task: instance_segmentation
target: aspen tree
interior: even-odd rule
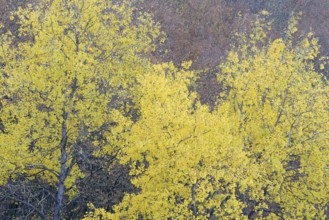
[[[122,120],[122,116],[130,107],[120,107],[119,100],[116,105],[109,106],[111,99],[116,96],[118,100],[129,99],[136,77],[149,67],[148,61],[140,56],[154,49],[153,40],[158,36],[159,31],[149,15],[134,11],[129,2],[113,3],[109,1],[85,0],[54,0],[50,1],[44,0],[36,6],[29,5],[25,8],[20,8],[12,16],[19,24],[19,34],[25,37],[26,41],[13,44],[14,36],[9,32],[0,36],[0,47],[1,120],[3,128],[0,138],[1,177],[0,183],[5,185],[9,177],[13,179],[19,175],[25,175],[28,179],[41,178],[57,187],[57,197],[54,209],[54,219],[59,219],[63,200],[65,195],[72,197],[75,193],[75,180],[83,176],[77,165],[77,159],[84,156],[82,146],[87,144],[97,147],[106,147],[108,152],[116,151],[115,135],[120,133],[123,127],[117,123]],[[103,139],[97,138],[95,134],[101,135]]]
[[[134,194],[127,194],[121,203],[114,208],[114,213],[108,213],[102,208],[86,214],[86,219],[96,219],[100,217],[111,219],[206,219],[246,219],[250,218],[281,219],[323,219],[329,196],[328,182],[329,146],[329,106],[327,81],[316,71],[312,62],[317,55],[319,47],[311,32],[300,41],[294,41],[296,20],[291,21],[286,40],[281,39],[269,40],[267,33],[268,26],[260,20],[255,23],[255,30],[250,36],[240,35],[240,44],[231,50],[218,75],[218,80],[227,89],[219,102],[216,110],[212,111],[199,103],[197,95],[189,90],[194,73],[186,69],[186,64],[180,69],[169,63],[154,66],[153,71],[138,78],[140,85],[140,119],[133,124],[127,139],[127,146],[123,151],[121,161],[132,165],[133,184],[141,190]]]

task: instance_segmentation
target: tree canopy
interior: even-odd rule
[[[10,20],[17,24],[18,35],[9,30],[2,32],[0,39],[0,160],[0,197],[3,187],[19,180],[33,189],[33,183],[41,181],[55,193],[47,206],[43,196],[36,196],[37,203],[15,196],[7,197],[17,203],[22,203],[30,208],[25,218],[61,219],[65,200],[69,204],[74,203],[79,191],[78,183],[84,179],[91,179],[94,168],[87,161],[91,158],[98,158],[98,167],[104,173],[111,173],[117,167],[107,166],[104,158],[117,161],[129,170],[129,178],[122,174],[134,186],[133,190],[123,189],[125,195],[113,204],[102,208],[90,203],[88,211],[85,203],[82,209],[86,219],[316,219],[325,219],[329,198],[329,90],[328,81],[320,72],[328,66],[328,58],[319,56],[320,47],[314,33],[297,35],[297,18],[293,17],[288,24],[284,37],[270,37],[271,23],[266,18],[268,11],[261,11],[252,25],[252,31],[238,34],[234,39],[225,39],[234,42],[225,59],[221,58],[219,67],[210,70],[217,77],[214,83],[220,93],[213,106],[202,103],[197,84],[202,76],[210,71],[193,69],[193,60],[182,62],[163,62],[153,58],[157,43],[161,45],[162,41],[160,28],[149,13],[145,13],[137,2],[122,1],[70,0],[41,0],[36,4],[28,4],[10,15]],[[197,1],[181,2],[182,17],[188,17],[191,5],[204,5]],[[107,181],[119,185],[120,175],[105,178],[116,178]],[[88,165],[91,172],[89,177],[85,178]],[[203,8],[211,8],[209,1]],[[202,21],[196,18],[192,24]],[[173,1],[168,6],[172,7]]]
[[[267,26],[260,22],[255,24],[255,30],[251,36],[240,36],[240,46],[232,48],[226,62],[222,64],[218,79],[225,89],[215,111],[209,111],[208,107],[200,104],[196,95],[189,90],[193,74],[184,68],[178,69],[171,64],[156,65],[151,73],[143,75],[139,80],[142,95],[139,101],[141,115],[139,120],[132,125],[122,159],[122,163],[132,163],[133,184],[141,190],[139,193],[126,195],[122,202],[115,207],[113,214],[98,210],[88,216],[92,219],[102,215],[110,219],[132,218],[159,219],[220,219],[267,218],[274,219],[323,218],[328,199],[328,143],[328,116],[328,84],[314,69],[312,61],[318,54],[318,45],[311,33],[294,46],[290,38],[286,42],[282,39],[267,41],[266,30]],[[292,24],[289,34],[292,38],[295,29]]]
[[[131,97],[127,91],[132,89],[136,76],[143,73],[149,66],[148,61],[140,56],[154,49],[153,41],[159,34],[159,30],[147,14],[139,13],[132,8],[128,2],[114,3],[110,1],[42,1],[35,7],[30,4],[14,13],[11,18],[19,23],[19,35],[25,37],[25,41],[14,43],[15,36],[9,31],[1,36],[0,60],[1,64],[1,120],[3,129],[0,138],[1,159],[2,163],[0,171],[1,175],[0,183],[5,184],[9,178],[15,178],[23,175],[26,179],[40,178],[58,187],[58,193],[55,212],[55,217],[59,219],[59,212],[62,199],[66,191],[72,197],[75,193],[75,180],[83,175],[77,165],[77,160],[84,157],[83,146],[108,147],[107,153],[117,150],[114,136],[119,134],[119,130],[113,129],[123,114],[128,114],[130,107],[125,104]],[[112,105],[111,102],[115,97],[117,101]]]

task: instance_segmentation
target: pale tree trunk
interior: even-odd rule
[[[67,130],[66,121],[69,115],[70,114],[67,114],[62,126],[62,135],[61,146],[61,150],[60,167],[61,165],[60,172],[58,178],[59,182],[57,195],[54,213],[54,220],[60,220],[60,218],[62,203],[64,197],[65,191],[65,187],[64,183],[67,176],[67,166],[66,168],[67,162],[67,156],[68,156],[66,151],[67,137]]]
[[[59,179],[58,193],[57,195],[55,208],[54,213],[54,220],[60,220],[60,216],[61,212],[62,203],[65,191],[65,185],[64,187],[65,177],[65,165],[62,165],[62,167]],[[64,170],[64,173],[62,173],[62,170]]]
[[[62,126],[62,137],[60,145],[61,154],[60,161],[60,172],[58,178],[59,182],[57,195],[55,207],[54,212],[54,220],[60,220],[63,199],[65,194],[65,181],[66,179],[69,175],[71,170],[75,163],[75,160],[74,155],[70,154],[75,151],[73,150],[75,149],[71,149],[72,152],[68,153],[67,144],[68,137],[67,134],[67,122],[70,116],[70,111],[65,111],[64,107],[63,112],[64,120]],[[72,101],[77,87],[77,79],[75,78],[72,83],[72,90],[69,96],[70,103]],[[71,161],[69,165],[69,161],[69,157],[71,157]],[[73,145],[72,148],[74,148]]]

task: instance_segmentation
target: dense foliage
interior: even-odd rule
[[[75,181],[83,176],[76,162],[84,157],[83,146],[107,147],[110,154],[118,147],[112,140],[119,131],[114,129],[122,114],[128,113],[130,107],[125,104],[130,99],[128,91],[132,89],[136,77],[149,67],[148,61],[137,56],[153,49],[152,41],[159,33],[147,14],[136,14],[127,2],[113,4],[108,1],[45,1],[34,7],[30,4],[14,13],[10,19],[18,19],[20,36],[25,36],[26,40],[16,44],[12,43],[15,38],[10,31],[1,36],[1,42],[0,57],[2,74],[0,78],[2,99],[1,106],[1,119],[3,130],[0,139],[1,158],[2,162],[0,183],[5,184],[8,180],[23,176],[28,180],[38,178],[58,187],[55,212],[55,218],[59,218],[60,207],[65,194],[73,197],[76,193]],[[118,101],[112,105],[111,101],[115,97]]]
[[[252,36],[241,37],[241,46],[232,49],[226,62],[222,64],[218,79],[227,90],[215,111],[210,112],[206,106],[200,104],[195,93],[188,92],[192,73],[183,69],[178,71],[170,64],[156,65],[151,74],[145,74],[140,81],[142,97],[139,101],[141,114],[140,120],[132,126],[122,160],[123,163],[133,163],[131,175],[135,176],[132,183],[142,190],[138,193],[126,195],[122,203],[115,207],[115,214],[108,214],[108,219],[133,218],[140,216],[146,219],[168,219],[172,218],[193,219],[223,218],[234,219],[260,217],[284,219],[313,218],[323,218],[329,195],[328,187],[329,141],[328,86],[319,73],[315,72],[312,61],[318,54],[318,45],[311,33],[294,47],[289,38],[286,43],[282,39],[266,42],[266,26],[258,23]],[[291,25],[290,37],[296,30]]]
[[[281,37],[273,33],[268,11],[261,11],[254,19],[245,12],[228,10],[248,5],[221,1],[214,7],[214,2],[193,0],[187,1],[147,1],[143,2],[80,0],[41,0],[36,4],[20,7],[8,17],[15,25],[16,34],[2,27],[0,42],[1,100],[0,133],[0,201],[3,218],[55,218],[121,219],[325,219],[329,198],[329,96],[328,80],[321,74],[327,69],[327,58],[319,55],[321,51],[315,33],[297,35],[298,17],[291,17]],[[159,25],[152,20],[152,16],[142,10],[143,3],[147,10],[163,3],[171,14],[186,19],[194,6],[200,8],[199,14],[184,25],[198,26],[203,22],[212,22],[212,17],[202,17],[208,9],[218,10],[231,26],[231,30],[222,23],[212,23],[211,29],[201,31],[205,38],[224,30],[231,32],[214,50],[218,50],[213,59],[206,59],[208,53],[204,52],[202,56],[190,54],[184,40],[183,48],[166,53],[155,50],[155,43],[162,50],[176,44],[167,31],[169,41],[163,43]],[[207,74],[211,74],[216,93],[211,103],[205,102],[199,84]],[[244,21],[248,30],[242,30],[238,21]],[[192,39],[205,43],[197,33]],[[159,15],[159,9],[155,9],[155,18],[165,19]],[[170,63],[170,56],[176,53],[177,57]],[[15,215],[10,208],[19,210]],[[277,31],[281,26],[274,22]]]

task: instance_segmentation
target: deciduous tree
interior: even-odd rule
[[[190,219],[236,219],[259,218],[278,219],[323,218],[329,195],[328,185],[329,141],[328,83],[314,69],[312,61],[318,54],[318,43],[311,33],[296,44],[291,43],[296,31],[293,20],[287,33],[289,38],[286,42],[281,39],[268,40],[266,30],[268,26],[258,20],[251,36],[241,36],[239,45],[231,50],[226,62],[221,65],[221,72],[218,76],[219,81],[227,88],[216,110],[211,112],[198,102],[197,96],[188,89],[194,74],[183,67],[180,71],[171,64],[156,65],[152,72],[139,77],[141,97],[139,101],[140,105],[140,119],[132,125],[122,157],[122,163],[132,163],[133,184],[140,189],[139,193],[127,194],[121,203],[114,208],[115,213],[107,213],[102,208],[88,214],[86,218],[99,218],[118,219],[122,218],[169,219],[173,218]]]
[[[88,0],[77,1],[71,0],[43,0],[37,5],[20,8],[11,15],[11,20],[17,20],[19,27],[19,35],[27,37],[25,41],[13,44],[14,36],[10,31],[1,35],[0,50],[1,74],[0,78],[1,90],[1,130],[0,139],[1,175],[0,184],[6,184],[8,180],[21,176],[29,180],[36,178],[46,181],[57,188],[57,194],[54,211],[54,219],[59,219],[64,196],[74,196],[76,190],[75,180],[83,174],[77,165],[77,160],[84,157],[82,146],[107,147],[107,152],[114,152],[121,145],[116,145],[116,135],[122,135],[122,125],[116,126],[124,119],[121,115],[128,115],[131,108],[125,100],[129,99],[136,77],[149,67],[148,61],[140,56],[154,49],[153,40],[160,33],[148,14],[136,12],[127,1],[120,2]],[[110,101],[116,98],[115,105]]]

